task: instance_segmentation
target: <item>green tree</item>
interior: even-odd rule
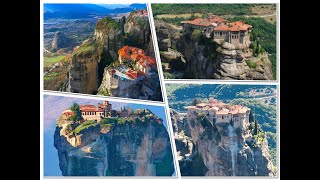
[[[196,106],[195,105],[202,102],[200,99],[194,98],[192,102],[192,105]]]
[[[124,26],[125,26],[126,18],[124,15],[121,19],[121,29],[122,35],[125,35]]]
[[[197,42],[199,41],[202,34],[200,30],[196,29],[195,29],[192,34],[192,39]]]
[[[117,111],[116,110],[112,110],[111,113],[111,117],[116,117],[117,115]]]
[[[142,122],[141,119],[137,118],[136,117],[134,121],[137,125],[138,124]]]
[[[126,123],[126,119],[123,118],[119,118],[117,122],[118,125],[121,125]]]
[[[72,106],[70,108],[75,114],[77,117],[81,117],[82,116],[80,108],[78,104],[74,102],[73,102]]]
[[[256,135],[258,134],[258,130],[257,121],[255,120],[254,130],[253,134]]]
[[[75,122],[81,119],[82,117],[82,115],[79,105],[76,103],[74,101],[70,108],[70,110],[74,112],[74,113],[75,114],[67,119]]]
[[[196,19],[196,17],[194,13],[192,13],[190,19],[192,20]]]
[[[254,121],[253,112],[250,112],[249,117],[249,123],[255,122]]]

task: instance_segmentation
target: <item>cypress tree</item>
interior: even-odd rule
[[[253,112],[250,112],[249,117],[249,123],[255,122],[254,121]]]
[[[254,134],[255,135],[259,134],[258,133],[257,121],[255,120]]]

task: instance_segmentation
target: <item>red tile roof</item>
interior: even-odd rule
[[[248,28],[252,28],[252,26],[241,21],[231,22],[232,23],[227,23],[227,25],[223,24],[227,22],[228,21],[220,17],[214,16],[215,17],[207,18],[197,18],[191,21],[184,21],[181,23],[186,23],[195,25],[200,26],[209,26],[218,24],[218,26],[214,27],[214,30],[219,31],[233,31],[248,30]]]
[[[150,64],[155,65],[156,63],[156,62],[155,58],[149,57],[148,60]]]
[[[227,25],[224,24],[220,24],[213,29],[216,31],[234,31],[232,32],[243,30],[248,30],[248,28],[252,28],[252,26],[244,23],[240,21],[235,21],[237,22],[227,23]]]
[[[230,31],[237,31],[244,30],[248,30],[248,28],[252,28],[252,26],[248,24],[243,23],[245,22],[239,21],[235,21],[237,22],[232,22],[227,24],[232,27],[229,28]]]
[[[223,24],[220,24],[214,28],[214,30],[219,31],[228,31],[229,27],[228,26]]]
[[[80,105],[80,110],[85,112],[90,111],[96,111],[96,106],[92,105]]]
[[[118,52],[119,56],[124,59],[131,60],[133,60],[140,63],[142,65],[146,67],[149,63],[152,66],[156,65],[156,60],[154,58],[147,56],[144,54],[144,50],[134,47],[127,46],[123,46]]]
[[[229,30],[230,31],[240,31],[239,27],[235,26],[234,27],[230,27]]]
[[[130,69],[130,70],[127,71],[127,74],[130,78],[135,79],[139,77],[144,75],[144,73],[142,71],[138,70],[139,71],[134,71]]]
[[[203,19],[201,18],[197,18],[191,21],[184,21],[184,23],[193,24],[193,25],[202,26],[207,26],[211,25],[211,23],[207,18]]]
[[[221,23],[226,22],[228,21],[220,17],[212,17],[214,18],[210,18],[209,20],[210,22]]]
[[[203,26],[209,26],[213,24],[214,23],[221,23],[226,22],[228,21],[220,17],[214,17],[212,18],[197,18],[191,21],[183,21],[183,23],[194,24],[192,25]]]

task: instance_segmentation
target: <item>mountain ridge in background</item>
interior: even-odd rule
[[[58,18],[67,19],[81,18],[85,18],[96,15],[100,15],[104,16],[108,14],[117,13],[124,13],[134,11],[132,10],[146,9],[146,4],[126,4],[128,5],[123,4],[123,6],[120,4],[109,4],[111,5],[105,4],[44,4],[44,19]]]

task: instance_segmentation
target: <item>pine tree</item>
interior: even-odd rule
[[[74,112],[74,115],[69,118],[71,120],[75,122],[76,121],[80,120],[82,118],[82,114],[79,106],[77,103],[73,102],[72,106],[71,104],[70,110]]]

